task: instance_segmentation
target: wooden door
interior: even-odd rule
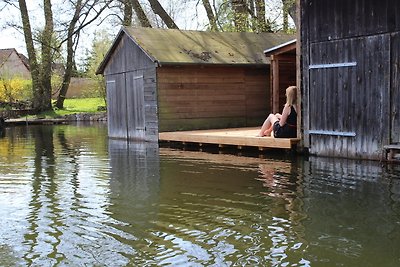
[[[107,78],[106,86],[107,90],[107,97],[108,133],[109,137],[118,138],[127,138],[127,132],[126,109],[126,91],[124,87],[125,81],[124,74],[108,75]]]
[[[137,71],[134,72],[130,72],[126,74],[127,101],[127,110],[128,132],[128,139],[136,139],[145,140],[145,127],[144,90],[143,74]]]
[[[390,80],[389,76],[390,70],[389,64],[390,60],[390,40],[389,35],[377,35],[363,38],[357,38],[317,43],[311,45],[309,72],[310,81],[309,94],[309,120],[310,152],[323,155],[353,157],[380,157],[383,145],[387,144],[390,133],[389,97]]]

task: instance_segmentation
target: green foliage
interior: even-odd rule
[[[9,102],[28,100],[32,98],[32,81],[18,77],[14,77],[10,78],[0,78],[0,101]]]
[[[104,30],[102,31],[96,32],[95,36],[96,36],[93,42],[91,50],[88,54],[85,68],[85,72],[88,77],[95,81],[96,85],[95,90],[95,95],[98,95],[106,99],[106,89],[104,77],[101,75],[96,75],[97,69],[103,60],[107,52],[111,46],[113,39],[108,32]]]
[[[273,6],[273,11],[271,6],[267,12],[266,25],[264,26],[260,24],[256,17],[254,17],[255,13],[253,13],[253,17],[250,13],[250,6],[247,6],[247,10],[242,10],[243,12],[239,13],[232,5],[232,0],[218,0],[214,6],[215,10],[214,11],[216,15],[217,23],[219,31],[226,32],[265,32],[266,30],[271,31],[278,31],[280,27],[275,19],[268,19],[271,17],[275,17],[270,13],[279,12]],[[266,27],[266,29],[263,28]]]

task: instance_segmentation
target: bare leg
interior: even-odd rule
[[[273,114],[269,114],[269,115],[265,121],[264,122],[262,126],[258,135],[256,135],[260,137],[265,136],[269,136],[271,133],[273,129],[273,125],[277,120],[278,122],[278,118],[277,116]]]

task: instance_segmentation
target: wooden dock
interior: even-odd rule
[[[207,144],[213,144],[221,146],[236,146],[240,149],[243,147],[258,147],[261,151],[265,148],[275,148],[290,149],[301,140],[298,138],[284,138],[262,137],[257,137],[259,127],[254,127],[250,128],[237,128],[221,129],[203,130],[189,131],[167,132],[163,132],[159,133],[159,141],[164,142],[180,142],[184,144],[189,143],[196,143],[200,145]]]
[[[400,162],[400,145],[398,144],[391,144],[393,145],[388,145],[384,146],[384,149],[386,153],[386,155],[385,155],[387,160],[393,162],[393,161],[397,161]]]

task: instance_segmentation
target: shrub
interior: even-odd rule
[[[23,79],[18,77],[14,77],[9,79],[1,78],[0,79],[0,101],[11,102],[28,100],[31,99],[32,95],[32,84],[31,80]]]

